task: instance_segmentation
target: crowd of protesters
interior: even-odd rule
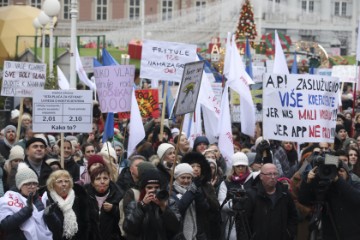
[[[230,160],[232,165],[227,165],[216,142],[211,142],[204,136],[197,136],[191,146],[185,133],[179,131],[179,121],[174,120],[162,125],[159,119],[143,119],[146,137],[138,144],[132,156],[127,156],[128,120],[119,118],[115,113],[114,137],[106,142],[102,142],[106,114],[102,114],[96,102],[93,111],[93,127],[90,133],[65,133],[64,145],[61,147],[60,134],[33,133],[31,122],[31,104],[26,105],[26,111],[20,116],[17,110],[13,110],[10,123],[2,127],[0,143],[0,239],[115,239],[170,239],[203,240],[236,239],[316,239],[342,239],[358,239],[360,235],[360,224],[356,219],[360,208],[360,113],[353,117],[347,113],[337,115],[335,143],[314,143],[298,145],[294,142],[265,140],[262,136],[262,124],[258,121],[254,139],[242,134],[240,124],[233,124],[233,140],[234,154]],[[319,173],[324,164],[318,162],[326,158],[326,153],[337,157],[338,165],[335,170],[335,176],[324,179]],[[16,136],[18,117],[21,122],[20,136]],[[60,148],[63,148],[64,168],[60,163]]]

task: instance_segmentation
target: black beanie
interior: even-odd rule
[[[46,148],[47,144],[44,139],[35,137],[30,138],[27,142],[26,140],[26,150],[32,143],[36,142],[40,142],[43,143]]]
[[[147,169],[149,170],[145,170],[139,177],[140,177],[140,189],[144,189],[148,184],[159,184],[161,189],[161,177],[160,172],[156,169]]]
[[[336,133],[337,133],[341,130],[343,129],[346,130],[344,126],[345,125],[339,124],[337,124],[336,127]]]

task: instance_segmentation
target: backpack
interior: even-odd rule
[[[125,218],[125,211],[123,203],[123,199],[121,199],[120,203],[119,201],[119,205],[120,219],[118,225],[121,231],[121,233],[122,237],[126,237],[126,234],[123,228],[123,226]],[[140,192],[139,190],[132,188],[131,189],[133,192],[134,196],[134,200],[137,202],[139,200]]]

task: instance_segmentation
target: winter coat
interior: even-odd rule
[[[89,217],[88,196],[84,189],[80,185],[74,184],[73,189],[75,193],[75,199],[72,208],[75,214],[78,226],[78,232],[70,240],[87,240],[89,237],[90,224]],[[62,238],[63,230],[64,216],[62,210],[56,205],[48,214],[44,214],[44,219],[49,228],[53,234],[53,240],[67,240],[67,238],[63,237]],[[47,191],[47,200],[45,200],[43,195],[43,203],[46,202],[46,207],[54,203],[54,201],[51,197],[49,191]]]
[[[127,234],[127,240],[168,240],[177,239],[180,231],[180,220],[172,210],[167,206],[163,213],[157,204],[151,203],[147,205],[142,206],[140,202],[135,201],[131,201],[127,206],[125,210],[125,214],[124,229]]]
[[[109,187],[110,191],[105,201],[112,204],[113,206],[110,212],[106,212],[103,208],[99,209],[98,204],[96,198],[96,192],[91,184],[85,185],[85,189],[88,194],[89,207],[90,221],[90,233],[89,240],[116,240],[121,239],[120,228],[119,230],[118,224],[120,216],[119,209],[119,203],[122,198],[123,197],[115,183],[110,181]]]
[[[257,184],[247,191],[249,199],[245,205],[246,211],[249,218],[249,222],[252,229],[252,235],[254,240],[290,240],[295,238],[297,229],[297,213],[294,202],[286,187],[282,183],[278,182],[276,186],[276,190],[273,196],[273,201],[265,191],[261,181],[257,183]]]
[[[3,156],[5,160],[9,158],[10,152],[10,150],[12,146],[9,146],[8,143],[7,145],[5,141],[1,139],[0,142],[0,155],[2,155]]]
[[[38,175],[39,186],[39,190],[38,191],[40,196],[45,192],[46,188],[46,182],[48,178],[52,172],[52,170],[50,166],[46,164],[45,159],[42,162],[40,173],[40,175]],[[27,156],[25,156],[25,160],[24,161],[29,167],[31,169],[37,174],[37,173],[32,167],[27,158]]]
[[[80,177],[80,167],[75,161],[72,156],[69,160],[64,161],[64,169],[68,171],[72,177],[74,182],[78,181]]]
[[[136,188],[137,190],[137,185],[134,181],[131,174],[130,169],[131,168],[127,167],[122,170],[117,180],[116,184],[120,189],[123,194],[125,194],[125,192],[131,188]]]
[[[330,240],[337,239],[334,229],[334,225],[335,225],[340,239],[352,240],[359,239],[360,233],[360,222],[355,220],[360,216],[360,186],[358,182],[355,182],[350,179],[346,181],[339,177],[338,181],[332,183],[325,194],[325,200],[323,204],[324,208],[321,215],[322,217],[322,225],[323,239]],[[303,204],[308,205],[315,202],[316,197],[314,189],[316,182],[307,183],[303,181],[300,187],[299,196],[299,201]],[[335,224],[331,223],[331,215],[333,219]]]

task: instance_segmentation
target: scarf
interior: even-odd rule
[[[54,201],[56,201],[64,216],[63,231],[63,236],[64,236],[69,239],[71,239],[78,231],[78,225],[77,221],[76,216],[72,208],[75,198],[75,194],[73,189],[71,189],[68,194],[68,195],[65,200],[54,191],[50,191],[50,195]]]
[[[30,240],[34,239],[41,240],[52,240],[52,234],[45,223],[43,219],[43,210],[39,211],[34,205],[33,207],[33,211],[31,216],[23,223],[19,225],[19,227],[23,233],[26,239]],[[27,206],[27,199],[17,192],[11,191],[7,191],[4,196],[0,198],[0,222],[5,218],[14,214],[20,211],[23,207]]]
[[[186,210],[183,221],[183,233],[186,239],[187,240],[196,240],[197,229],[196,212],[195,205],[195,201],[193,201]],[[176,180],[174,183],[174,189],[178,192],[177,196],[180,200],[184,194],[188,191],[188,187],[184,187],[180,185]]]
[[[250,172],[248,169],[247,172],[240,176],[236,175],[232,175],[231,177],[231,181],[234,182],[239,183],[243,185],[246,181],[246,180],[250,174]]]

